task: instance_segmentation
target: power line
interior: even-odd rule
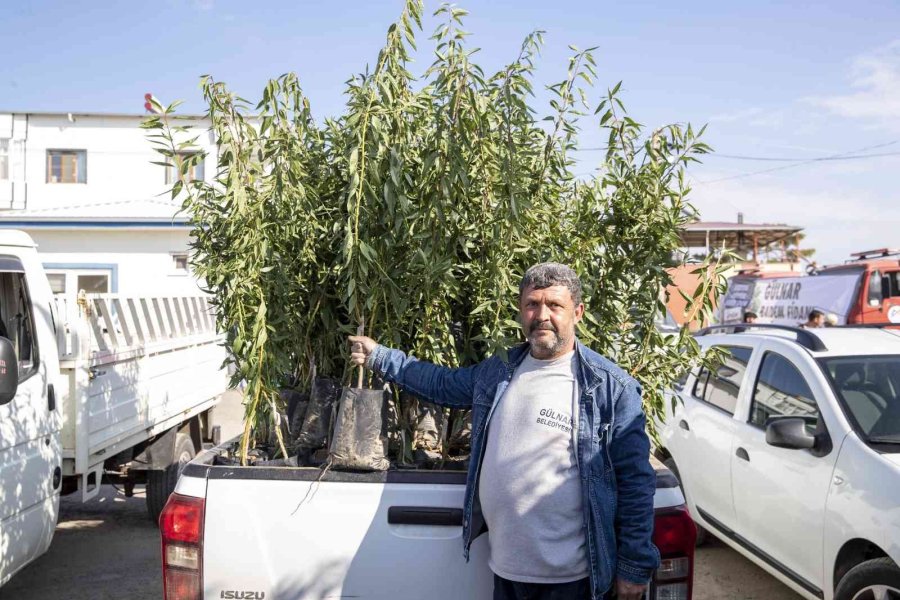
[[[861,159],[894,156],[900,156],[900,152],[887,152],[885,153],[876,153],[863,155],[822,157],[814,158],[792,158],[770,157],[761,157],[733,155],[714,153],[707,155],[713,158],[720,158],[755,161],[782,162],[810,162],[837,161]]]
[[[785,170],[818,162],[833,161],[843,159],[848,160],[853,159],[900,155],[900,152],[894,153],[883,153],[864,155],[859,155],[860,152],[882,148],[894,145],[900,143],[900,139],[889,142],[865,147],[829,156],[810,159],[805,159],[785,165],[761,170],[747,172],[734,175],[706,181],[695,181],[699,185],[703,185],[725,181],[745,178],[762,174]]]
[[[848,156],[848,154],[854,154],[864,150],[857,150],[841,154],[832,155],[821,157],[773,157],[727,154],[715,152],[709,153],[705,157],[755,161],[778,162],[812,162],[829,161],[850,160],[891,156],[895,156],[900,155],[900,152],[875,153],[862,155]],[[586,148],[575,148],[574,151],[582,152],[603,151],[607,151],[609,147],[588,147]],[[890,146],[895,144],[900,143],[899,139],[888,143],[871,146],[865,149],[873,149]]]

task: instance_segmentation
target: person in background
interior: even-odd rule
[[[743,323],[747,324],[751,324],[756,322],[758,318],[758,314],[750,310],[743,313]]]
[[[803,328],[820,328],[824,326],[825,322],[825,314],[821,311],[817,310],[813,310],[809,313],[807,322],[800,325]]]
[[[827,327],[834,327],[838,325],[838,320],[837,316],[833,313],[828,313],[826,316],[824,326]]]

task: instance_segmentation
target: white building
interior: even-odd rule
[[[153,150],[140,124],[145,115],[64,113],[0,112],[0,228],[24,229],[36,242],[54,292],[73,299],[81,288],[88,292],[118,292],[130,295],[173,295],[197,293],[197,282],[188,267],[189,228],[185,214],[179,214],[180,204],[165,193],[173,176],[173,169],[150,163],[163,158]],[[215,166],[215,142],[202,118],[194,116],[192,124],[197,125],[198,145],[210,153],[193,174],[194,179],[213,178]]]

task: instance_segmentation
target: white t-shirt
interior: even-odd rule
[[[556,359],[540,360],[528,355],[516,371],[505,394],[498,401],[488,426],[488,436],[479,478],[479,496],[484,517],[488,526],[491,552],[489,565],[494,573],[508,580],[531,583],[564,583],[588,577],[581,483],[575,454],[578,414],[578,385],[576,375],[576,357],[574,351]]]

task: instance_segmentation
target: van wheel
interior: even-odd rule
[[[664,465],[672,472],[678,481],[683,494],[686,498],[684,491],[684,486],[674,459],[670,458],[664,461]],[[697,533],[695,545],[699,547],[707,542],[709,534],[707,530],[703,528],[700,524],[695,522]]]
[[[170,495],[175,489],[179,477],[185,465],[191,461],[195,455],[194,445],[189,435],[182,433],[178,433],[175,440],[174,454],[175,462],[171,464],[164,470],[153,470],[147,472],[146,496],[146,503],[148,514],[154,522],[158,523],[160,515]]]
[[[846,573],[839,583],[835,595],[835,600],[900,600],[900,568],[889,558],[878,558],[861,563]]]

